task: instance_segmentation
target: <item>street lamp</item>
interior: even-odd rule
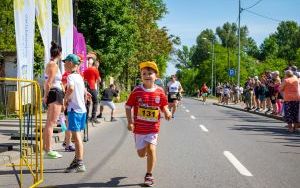
[[[214,76],[213,71],[214,73],[214,65],[213,67],[214,61],[214,36],[216,35],[213,35],[213,39],[211,41],[211,46],[212,50],[211,57],[211,94],[213,94],[213,90]],[[204,40],[210,40],[205,37],[201,38]]]

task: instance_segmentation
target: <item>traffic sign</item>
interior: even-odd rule
[[[235,69],[229,69],[228,73],[230,77],[236,76],[235,75]]]

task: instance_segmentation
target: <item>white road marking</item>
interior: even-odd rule
[[[187,107],[183,106],[181,107],[184,109]]]
[[[209,132],[207,128],[203,125],[199,125],[199,127],[203,130],[201,131],[208,132]]]
[[[241,174],[245,176],[254,176],[251,174],[252,173],[248,171],[247,168],[242,165],[232,153],[228,151],[224,151],[224,153],[223,153],[225,156],[233,165],[240,173]]]
[[[191,117],[190,115],[191,119],[196,119],[195,116],[191,115]]]
[[[190,112],[187,108],[186,112]]]

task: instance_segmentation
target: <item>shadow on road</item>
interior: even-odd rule
[[[68,184],[61,185],[47,186],[41,188],[70,188],[70,187],[74,188],[91,187],[124,187],[139,186],[143,187],[143,184],[126,184],[120,185],[120,180],[127,178],[128,177],[114,177],[116,178],[111,178],[111,180],[107,182],[103,183],[100,182],[96,183],[86,183]]]
[[[256,124],[254,125],[234,125],[234,127],[229,128],[232,130],[257,132],[259,133],[251,134],[246,134],[249,135],[259,135],[272,136],[276,136],[276,137],[272,139],[277,140],[273,142],[267,141],[261,141],[259,142],[276,143],[285,144],[282,146],[295,147],[300,147],[300,134],[298,133],[292,133],[294,134],[288,133],[287,128],[275,126],[262,125],[258,125]]]
[[[269,123],[282,123],[282,121],[272,119],[272,118],[265,117],[247,113],[248,112],[242,112],[234,110],[231,111],[227,110],[220,110],[220,112],[224,113],[226,117],[218,120],[229,120],[233,118],[236,120],[236,119],[240,119],[245,122],[252,122]]]
[[[123,145],[126,138],[128,134],[128,132],[126,126],[122,126],[123,131],[121,136],[114,148],[109,152],[108,152],[102,160],[94,164],[93,168],[88,171],[83,178],[80,179],[81,182],[83,182],[90,178],[90,177],[98,171],[110,160],[112,156],[114,156],[117,152]],[[121,119],[121,121],[124,123],[122,124],[126,124],[126,123],[125,119]]]

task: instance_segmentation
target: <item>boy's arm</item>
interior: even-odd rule
[[[134,124],[132,116],[132,108],[134,105],[134,101],[136,98],[134,91],[129,95],[129,97],[125,105],[126,115],[128,123],[128,127],[127,127],[129,131],[133,131],[134,129]]]
[[[74,85],[69,85],[67,88],[66,93],[64,99],[65,106],[67,106],[68,103],[70,99],[70,97],[74,91]]]
[[[126,115],[128,123],[128,126],[127,127],[129,131],[133,131],[134,127],[132,117],[132,108],[130,106],[126,106]]]
[[[163,112],[166,120],[170,120],[172,115],[168,108],[168,105],[167,105],[163,107]]]

